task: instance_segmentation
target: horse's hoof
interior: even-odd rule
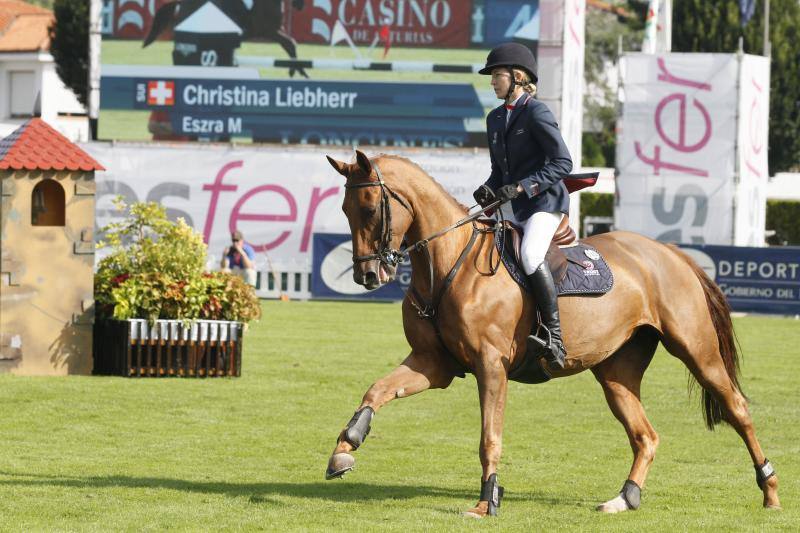
[[[476,506],[463,513],[463,516],[466,517],[476,519],[481,519],[488,514],[488,502],[479,502]]]
[[[628,504],[621,495],[620,495],[596,507],[596,510],[600,512],[612,514],[627,511],[629,510]]]
[[[778,504],[768,504],[764,505],[765,509],[773,511],[781,511],[782,507]]]
[[[337,453],[332,456],[329,461],[325,476],[326,480],[342,477],[346,473],[354,469],[355,460],[353,456],[347,453]]]

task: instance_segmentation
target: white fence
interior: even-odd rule
[[[312,274],[308,271],[298,271],[285,271],[281,272],[261,270],[257,272],[256,293],[259,298],[276,299],[311,299],[311,278]]]

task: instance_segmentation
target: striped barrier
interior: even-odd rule
[[[209,320],[182,321],[178,320],[158,320],[151,324],[143,319],[124,320],[97,320],[94,325],[94,374],[113,375],[128,377],[239,377],[241,372],[242,338],[243,326],[242,322]]]
[[[269,58],[253,56],[237,56],[237,62],[239,66],[245,66],[265,68],[278,68],[344,70],[386,71],[399,72],[430,72],[460,74],[475,74],[485,66],[484,64],[440,64],[422,61],[395,61],[389,62],[373,61],[365,59],[315,59],[309,60]]]

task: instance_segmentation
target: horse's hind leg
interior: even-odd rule
[[[721,357],[716,343],[712,343],[713,349],[706,343],[692,343],[683,337],[669,336],[664,339],[665,349],[685,363],[692,374],[705,391],[711,394],[719,405],[723,417],[736,431],[744,441],[756,469],[762,468],[765,473],[773,472],[768,478],[758,484],[763,493],[763,507],[778,509],[780,504],[777,492],[778,480],[770,465],[766,463],[766,459],[755,433],[751,416],[745,398],[732,381]]]
[[[269,35],[270,38],[275,41],[286,51],[290,58],[295,59],[297,58],[296,49],[296,41],[291,37],[279,28]],[[308,80],[309,76],[303,67],[291,67],[289,71],[290,78],[294,76],[295,72],[297,72]]]
[[[616,418],[622,423],[628,436],[634,457],[633,463],[627,480],[618,496],[598,506],[597,511],[613,513],[639,508],[640,490],[644,485],[647,474],[654,458],[659,438],[646,416],[640,400],[640,388],[642,377],[652,358],[659,340],[658,335],[653,329],[642,328],[621,348],[612,356],[592,369],[596,378],[603,388],[608,405]]]
[[[383,406],[394,399],[406,397],[431,388],[446,388],[454,377],[436,355],[423,355],[412,352],[401,364],[386,376],[373,384],[365,394],[359,407],[338,438],[336,447],[330,459],[326,473],[326,479],[340,477],[354,468],[355,460],[351,453],[361,445],[369,433],[372,416]]]

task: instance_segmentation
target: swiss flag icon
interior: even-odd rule
[[[175,102],[174,98],[175,92],[174,81],[167,81],[160,80],[156,81],[149,81],[147,87],[147,101],[148,105],[157,105],[161,106],[170,105],[174,105]]]

